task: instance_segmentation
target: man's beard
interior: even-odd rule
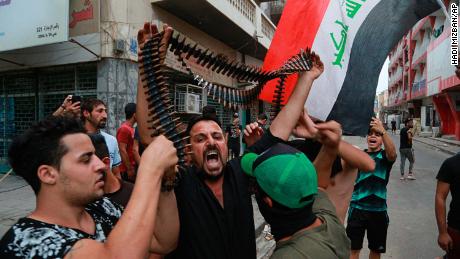
[[[199,168],[200,173],[199,173],[203,179],[208,181],[213,182],[218,181],[223,175],[224,170],[225,166],[226,163],[224,161],[222,155],[220,151],[217,147],[209,147],[211,148],[207,148],[204,152],[203,159],[203,163],[201,167],[202,168]],[[210,150],[211,149],[217,151],[217,155],[222,166],[220,172],[216,173],[210,173],[205,170],[205,164],[207,161],[206,154],[208,150]]]
[[[99,129],[104,129],[106,126],[107,122],[105,121],[100,121],[97,126]]]
[[[210,174],[205,171],[204,170],[202,167],[201,171],[203,175],[203,179],[211,182],[215,182],[219,180],[223,175],[223,171],[225,169],[222,169],[222,171],[218,174]]]

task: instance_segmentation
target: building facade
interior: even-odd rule
[[[69,21],[69,41],[21,49],[0,52],[0,173],[7,170],[7,151],[13,137],[28,128],[30,124],[49,115],[57,108],[68,94],[80,95],[84,98],[96,97],[106,102],[108,107],[108,116],[107,131],[113,134],[124,119],[124,107],[127,102],[135,102],[136,97],[138,73],[137,55],[138,51],[137,32],[147,20],[161,27],[165,23],[169,24],[178,32],[199,44],[200,47],[225,55],[232,59],[248,64],[260,66],[272,39],[276,27],[262,11],[259,2],[248,0],[200,0],[192,1],[170,0],[142,0],[138,1],[118,0],[70,0]],[[208,99],[201,88],[193,84],[193,80],[183,69],[172,53],[168,53],[165,61],[168,68],[169,84],[176,109],[185,121],[192,114],[200,113],[203,106],[208,104],[215,106],[224,125],[228,123],[233,111],[227,110],[212,100]],[[191,67],[210,82],[237,87],[239,82],[199,67]],[[261,102],[245,113],[252,119],[262,110],[268,109]],[[187,105],[187,101],[193,98],[195,105]]]
[[[415,118],[416,126],[423,135],[426,131],[427,136],[439,132],[445,135],[453,135],[456,139],[460,139],[460,81],[455,75],[455,67],[450,64],[450,46],[451,32],[450,21],[440,9],[419,21],[398,43],[389,54],[389,65],[388,104],[382,110],[387,114],[399,115],[401,122],[408,118]],[[452,1],[444,1],[449,8]]]

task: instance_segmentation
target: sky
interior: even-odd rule
[[[378,84],[376,94],[378,94],[388,88],[388,69],[389,61],[388,56],[383,66],[379,76]]]

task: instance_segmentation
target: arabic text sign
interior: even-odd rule
[[[73,37],[81,35],[95,33],[99,32],[100,25],[99,8],[99,0],[70,0],[69,19],[69,33],[70,37]]]
[[[36,0],[32,1],[24,0],[0,0],[0,35],[0,51],[4,51],[54,43],[68,40],[68,29],[69,1],[55,0]]]

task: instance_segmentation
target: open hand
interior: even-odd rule
[[[264,130],[259,126],[257,122],[253,122],[253,123],[246,125],[245,129],[244,130],[244,139],[248,147],[252,146],[255,143],[261,138],[264,132]]]
[[[139,46],[140,46],[150,39],[155,35],[159,33],[157,26],[154,24],[146,22],[142,30],[141,28],[138,32],[137,38]],[[163,28],[163,33],[164,31],[162,38],[160,42],[160,54],[161,62],[164,62],[164,60],[166,56],[169,41],[172,35],[173,30],[172,27],[171,27],[164,23]],[[140,56],[141,52],[139,52]]]

